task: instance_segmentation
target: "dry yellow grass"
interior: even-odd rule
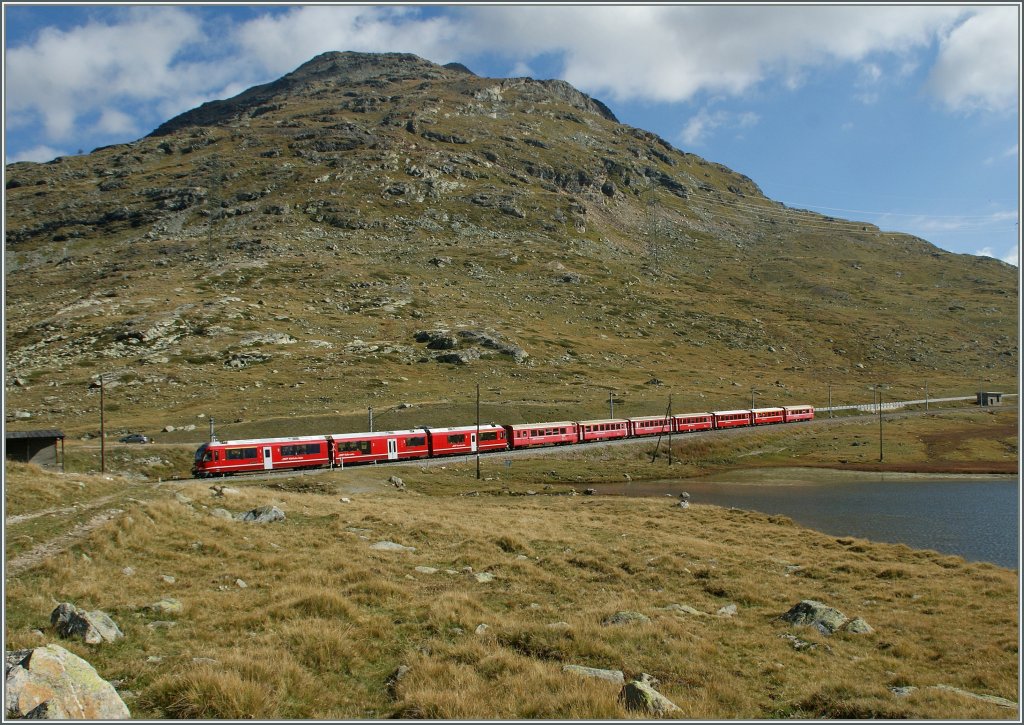
[[[271,481],[233,482],[241,493],[215,499],[205,482],[174,486],[193,503],[181,503],[166,484],[69,550],[7,580],[7,648],[34,646],[54,637],[46,623],[56,600],[108,611],[128,636],[120,643],[96,647],[64,642],[122,687],[134,717],[161,718],[280,718],[603,719],[635,717],[616,702],[619,686],[562,671],[566,663],[655,675],[683,718],[865,717],[1014,719],[1017,712],[931,686],[947,685],[1015,700],[1019,680],[1017,572],[941,554],[816,533],[793,525],[788,519],[698,505],[683,511],[670,501],[587,496],[425,495],[436,481],[456,474],[450,469],[406,475],[406,492],[386,485],[389,469],[337,472],[317,477],[327,494],[269,488]],[[776,620],[801,599],[818,599],[874,626],[875,634],[826,636]],[[286,521],[262,525],[223,520],[210,514],[218,505],[236,512],[269,503],[287,512]],[[155,615],[143,606],[170,595],[185,605],[180,615]],[[607,626],[603,620],[620,610],[640,611],[650,622]],[[416,551],[374,551],[369,545],[386,539]],[[818,646],[798,653],[782,635],[793,634]],[[25,471],[8,469],[9,486],[27,485]],[[388,677],[401,664],[410,670],[392,687]],[[898,698],[888,688],[909,685],[921,688]],[[691,615],[667,607],[685,603],[704,614]],[[735,618],[716,615],[727,604],[738,605]],[[37,484],[60,476],[30,473]],[[481,583],[474,575],[485,572],[495,579]],[[147,626],[162,618],[175,626]]]

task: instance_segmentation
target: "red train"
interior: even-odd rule
[[[755,409],[626,418],[505,425],[490,424],[440,428],[421,428],[397,431],[334,434],[328,435],[210,442],[199,447],[195,455],[193,475],[199,478],[272,470],[338,467],[355,464],[437,457],[555,445],[568,445],[588,442],[813,420],[814,407],[805,405]]]

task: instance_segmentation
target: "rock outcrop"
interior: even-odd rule
[[[94,720],[130,719],[131,715],[127,707],[112,685],[101,677],[88,662],[58,645],[51,644],[43,647],[6,653],[5,673],[6,677],[5,698],[6,715],[10,718]]]
[[[51,623],[58,635],[64,638],[78,637],[88,644],[99,644],[103,642],[112,642],[124,637],[123,633],[115,622],[105,613],[99,610],[89,611],[82,610],[70,603],[65,602],[58,605],[51,614]]]

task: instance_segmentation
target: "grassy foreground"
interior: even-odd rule
[[[283,718],[604,719],[638,717],[617,704],[619,685],[562,671],[569,664],[652,674],[660,687],[688,719],[830,718],[1017,719],[1017,712],[940,686],[1016,700],[1019,676],[1018,572],[933,552],[830,536],[795,526],[789,519],[695,504],[683,511],[673,500],[564,495],[583,481],[602,481],[598,471],[651,471],[650,446],[516,460],[507,471],[500,460],[488,459],[479,482],[471,460],[431,467],[366,468],[287,478],[227,481],[238,492],[216,498],[206,482],[162,482],[118,475],[52,474],[31,466],[7,464],[6,648],[33,647],[55,639],[48,616],[60,600],[109,613],[127,635],[124,641],[95,647],[63,641],[114,682],[136,718]],[[787,447],[772,432],[701,444],[674,472],[715,470],[742,462],[794,465],[793,454],[811,463],[861,432],[854,427],[808,427]],[[816,599],[871,624],[875,633],[823,635],[776,619],[802,599]],[[288,518],[261,526],[217,518],[215,507],[238,512],[276,504]],[[84,533],[61,551],[24,565],[36,547],[80,523]],[[986,423],[975,415],[973,422],[921,422],[914,439]],[[182,613],[155,614],[144,607],[166,596],[182,601]],[[641,612],[650,622],[603,624],[609,616],[624,610]],[[415,549],[379,552],[370,546],[381,540]],[[115,507],[123,512],[90,528],[96,514]],[[786,633],[817,646],[797,651]],[[389,675],[404,664],[406,676],[389,686]],[[896,696],[890,687],[917,686],[907,696]],[[404,490],[387,482],[392,474],[404,478]],[[730,603],[737,606],[732,618],[717,614]]]

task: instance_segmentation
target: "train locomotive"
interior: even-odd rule
[[[422,427],[408,430],[333,434],[297,437],[212,441],[199,447],[196,452],[192,472],[194,477],[201,478],[270,471],[344,467],[348,465],[451,456],[548,446],[580,444],[590,442],[715,430],[729,428],[810,421],[814,418],[814,408],[808,405],[625,418],[502,425],[493,423],[443,428]]]

